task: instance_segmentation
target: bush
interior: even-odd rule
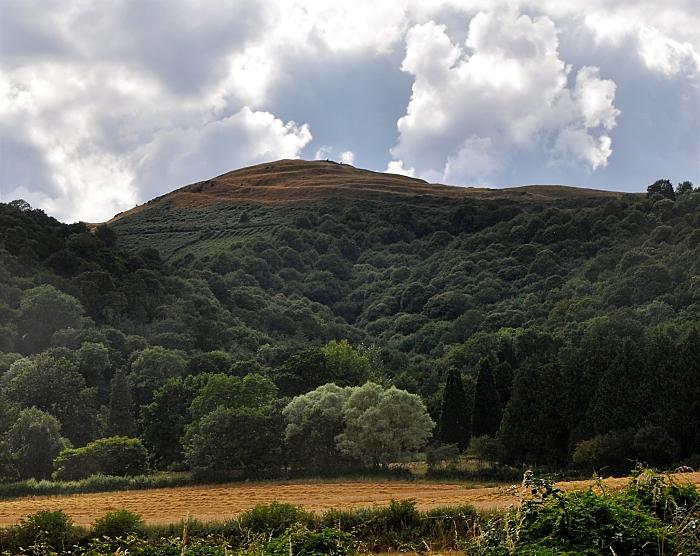
[[[286,531],[284,535],[267,543],[264,549],[264,556],[287,556],[291,554],[298,556],[340,556],[351,555],[356,553],[353,547],[353,538],[350,534],[334,529],[325,528],[317,532],[311,531],[302,526],[295,526]]]
[[[421,514],[417,511],[414,501],[410,500],[397,501],[392,500],[389,506],[374,508],[363,508],[355,510],[330,510],[323,515],[321,522],[323,527],[335,527],[344,531],[351,532],[356,538],[364,543],[366,549],[373,551],[388,547],[414,547],[419,545],[422,525]],[[408,544],[414,542],[415,546]]]
[[[61,480],[79,480],[97,474],[101,474],[109,476],[133,476],[148,473],[148,453],[140,440],[135,438],[119,437],[111,437],[96,440],[83,447],[63,450],[54,460],[54,478]]]
[[[620,431],[598,436],[577,443],[572,456],[573,464],[580,469],[599,470],[603,468],[611,472],[628,472],[634,464],[631,446],[633,439],[631,431]]]
[[[261,533],[272,536],[281,534],[290,527],[295,524],[300,524],[311,527],[316,523],[316,517],[313,513],[305,511],[300,507],[288,504],[273,502],[272,504],[266,505],[258,505],[242,514],[238,520],[238,526],[242,531],[259,534]]]
[[[564,555],[579,555],[620,554],[643,556],[695,553],[700,541],[700,533],[694,525],[698,516],[698,495],[694,486],[677,486],[666,477],[647,470],[640,470],[624,491],[582,491],[562,492],[549,482],[526,475],[521,492],[522,503],[517,507],[491,520],[484,533],[474,541],[470,554],[491,555],[511,554]]]
[[[427,448],[425,452],[426,456],[426,461],[429,469],[436,467],[445,462],[454,463],[459,459],[459,448],[457,444],[444,444],[434,447]]]
[[[439,547],[459,546],[459,540],[465,540],[473,536],[474,528],[478,515],[473,506],[466,504],[461,506],[441,507],[423,513],[423,529],[421,536]]]
[[[668,433],[663,427],[652,425],[647,425],[637,430],[634,435],[632,446],[638,459],[648,465],[655,466],[661,466],[666,465],[674,461],[678,458],[680,451],[678,444]]]
[[[428,542],[439,548],[458,547],[459,543],[472,536],[477,513],[471,505],[437,508],[424,513],[416,510],[415,502],[411,500],[392,501],[388,507],[363,508],[346,510],[332,509],[326,512],[321,519],[321,527],[334,528],[351,533],[357,541],[361,543],[364,551],[383,551],[388,549],[423,550]]]
[[[453,480],[471,482],[494,482],[498,483],[518,481],[522,478],[522,469],[520,469],[506,465],[494,465],[481,467],[474,469],[463,469],[452,466],[443,468],[433,468],[428,470],[425,476],[426,479],[435,480]]]
[[[468,449],[468,453],[475,458],[494,463],[502,463],[506,456],[506,448],[500,440],[486,436],[479,436],[471,439]]]
[[[130,533],[138,532],[143,527],[143,520],[140,515],[124,509],[110,512],[99,518],[93,523],[92,531],[95,536],[102,537],[108,537],[113,539],[124,536]]]
[[[700,511],[700,496],[694,484],[678,484],[667,476],[648,469],[638,468],[633,474],[630,482],[625,492],[626,499],[634,504],[640,504],[651,512],[657,517],[665,522],[671,521],[677,517]],[[700,535],[700,529],[696,532]]]
[[[21,521],[16,529],[17,535],[16,542],[18,547],[27,547],[37,544],[47,545],[55,550],[62,550],[69,546],[73,540],[76,532],[71,519],[63,510],[43,510],[29,516]]]

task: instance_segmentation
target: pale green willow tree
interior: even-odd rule
[[[430,437],[435,424],[430,418],[420,397],[394,387],[388,388],[369,382],[359,387],[340,387],[332,383],[323,385],[312,391],[294,398],[282,411],[286,421],[285,439],[291,455],[302,466],[321,468],[359,461],[366,465],[378,466],[406,460],[423,448]]]
[[[344,459],[336,444],[336,437],[344,431],[344,407],[354,388],[343,388],[332,383],[321,386],[310,392],[295,397],[283,410],[283,415],[287,424],[285,431],[285,439],[291,457],[299,466],[324,469],[342,464]]]
[[[338,447],[343,453],[368,465],[378,466],[405,460],[414,455],[425,446],[435,426],[419,396],[400,390],[393,386],[387,389],[377,384],[369,382],[364,385],[353,389],[345,404],[344,411],[345,431],[336,437]]]

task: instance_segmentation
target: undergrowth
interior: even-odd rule
[[[563,492],[548,481],[537,478],[527,472],[521,486],[513,491],[521,501],[509,510],[496,516],[483,525],[482,531],[470,541],[467,553],[477,556],[536,555],[620,555],[631,556],[696,555],[700,553],[700,498],[694,484],[681,485],[669,477],[648,469],[637,469],[624,490],[610,492],[600,480],[588,490]]]

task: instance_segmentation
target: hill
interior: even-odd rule
[[[400,206],[407,210],[418,210],[455,207],[460,201],[479,200],[530,205],[538,203],[581,201],[585,203],[622,198],[624,193],[554,185],[536,185],[499,189],[448,186],[428,183],[420,179],[359,169],[349,165],[325,161],[282,160],[239,169],[205,181],[187,185],[116,216],[107,223],[119,233],[121,244],[130,250],[153,247],[166,259],[185,253],[200,254],[217,251],[226,245],[225,238],[245,237],[277,228],[290,222],[289,217],[308,208],[329,203],[346,206],[355,203],[359,206]],[[268,210],[247,211],[261,207]]]
[[[536,185],[499,189],[447,186],[439,184],[430,184],[420,179],[400,175],[370,171],[331,161],[280,160],[235,170],[208,180],[188,185],[115,216],[110,223],[146,209],[158,207],[166,203],[174,208],[207,206],[214,204],[259,204],[264,205],[309,204],[332,198],[362,199],[427,196],[432,198],[457,200],[467,197],[491,198],[534,199],[581,197],[616,198],[624,194],[616,192],[554,185]]]
[[[419,395],[436,423],[450,413],[444,408],[458,398],[463,419],[460,442],[467,445],[471,430],[497,438],[499,458],[510,463],[598,466],[627,471],[632,458],[663,466],[700,454],[700,337],[700,191],[688,191],[671,198],[542,186],[497,190],[455,188],[323,162],[282,161],[239,170],[165,195],[92,230],[83,224],[64,225],[19,202],[0,207],[0,430],[13,430],[35,419],[56,419],[63,434],[77,447],[119,429],[143,439],[153,468],[196,465],[193,453],[199,420],[232,401],[216,393],[257,383],[265,394],[265,427],[230,442],[258,441],[247,453],[272,454],[283,447],[292,466],[309,466],[309,441],[295,446],[282,441],[282,407],[291,399],[332,381],[345,388],[371,380]],[[20,432],[0,443],[0,474],[27,473],[17,462],[25,447],[16,444]],[[449,369],[458,371],[465,395],[452,398],[445,393]],[[435,442],[451,439],[448,419],[434,430]],[[52,461],[31,476],[47,476]],[[207,394],[211,407],[194,401]],[[299,445],[307,458],[293,459]],[[10,450],[5,469],[2,450]]]

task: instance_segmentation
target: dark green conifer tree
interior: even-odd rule
[[[135,437],[137,433],[136,423],[133,412],[133,400],[127,379],[123,370],[118,370],[115,374],[111,382],[110,397],[107,417],[106,432],[107,436],[120,436]]]
[[[672,391],[676,403],[670,412],[671,431],[680,444],[683,456],[700,453],[700,334],[695,326],[680,344],[678,351],[678,363],[674,383],[667,387]]]
[[[448,373],[443,393],[438,434],[440,442],[444,444],[457,444],[461,450],[466,448],[470,440],[471,418],[471,412],[465,394],[460,371],[452,367]]]
[[[491,366],[487,358],[482,358],[479,362],[474,397],[472,420],[472,429],[471,434],[475,437],[487,435],[494,437],[498,429],[500,424],[502,413],[501,403],[499,399]]]

